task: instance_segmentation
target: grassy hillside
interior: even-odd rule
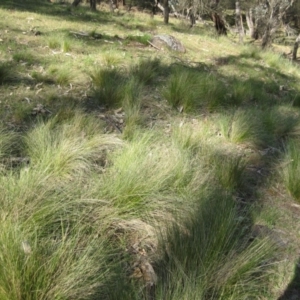
[[[297,281],[299,252],[300,180],[300,69],[281,54],[290,50],[276,45],[271,50],[263,52],[249,41],[239,46],[235,36],[217,37],[210,23],[199,23],[191,30],[184,20],[171,19],[169,26],[164,25],[162,17],[120,9],[111,15],[104,4],[93,13],[85,5],[73,8],[67,3],[28,0],[24,1],[2,0],[0,6],[0,300],[102,299],[127,300],[150,299],[178,300],[203,299],[298,299]],[[152,47],[148,42],[157,33],[170,34],[180,40],[186,48],[186,54]]]

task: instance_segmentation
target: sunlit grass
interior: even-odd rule
[[[55,119],[43,124],[39,125],[28,134],[25,140],[26,144],[26,154],[30,157],[32,168],[37,170],[45,176],[51,175],[53,177],[58,179],[68,179],[80,176],[89,171],[92,161],[101,160],[102,150],[109,145],[117,145],[121,143],[117,138],[112,137],[101,134],[100,127],[92,120],[78,114],[71,119],[61,124],[55,124]],[[99,131],[96,135],[97,128]]]
[[[0,11],[6,26],[1,33],[0,58],[3,63],[0,67],[1,98],[0,151],[0,253],[0,299],[9,299],[100,299],[131,300],[150,299],[145,282],[132,276],[132,270],[141,261],[148,260],[158,277],[152,291],[157,299],[277,299],[276,278],[269,279],[276,257],[267,241],[248,236],[257,211],[247,203],[255,200],[259,209],[268,209],[264,202],[274,195],[284,217],[286,207],[281,201],[289,194],[298,201],[297,151],[299,135],[299,68],[282,57],[253,46],[239,46],[227,37],[218,37],[212,24],[199,22],[192,30],[180,20],[171,18],[170,26],[163,25],[161,17],[138,12],[128,13],[120,9],[112,15],[104,5],[96,12],[91,12],[86,2],[75,8],[65,4],[31,1],[17,4],[3,0]],[[138,228],[125,232],[118,228],[118,222],[136,220],[151,224],[161,236],[160,244],[144,245],[145,236],[137,234]],[[147,43],[153,34],[169,33],[183,42],[187,53],[159,51]],[[261,214],[263,221],[271,228],[283,225],[276,212]],[[50,113],[35,116],[33,110],[37,104],[44,105]],[[283,147],[284,152],[279,174],[273,171]],[[120,124],[116,134],[111,134],[110,127]],[[74,35],[71,31],[86,32],[87,36]],[[9,14],[3,8],[7,3],[12,9]],[[42,35],[33,35],[37,28]],[[289,235],[297,237],[296,229]]]

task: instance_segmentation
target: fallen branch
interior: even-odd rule
[[[150,45],[158,50],[162,50],[159,48],[149,41],[148,42]]]
[[[90,35],[86,32],[80,32],[70,31],[70,33],[76,35],[76,36],[80,36],[89,37]]]

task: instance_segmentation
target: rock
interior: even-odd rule
[[[172,50],[179,52],[186,52],[186,50],[185,48],[180,41],[179,41],[174,37],[170,35],[164,34],[154,36],[151,40],[151,44],[155,47],[159,49],[164,48],[162,47],[167,46]]]

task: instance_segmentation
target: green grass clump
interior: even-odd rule
[[[130,71],[131,74],[135,77],[143,84],[147,85],[153,83],[156,79],[157,81],[157,76],[160,74],[162,66],[161,65],[161,61],[157,58],[153,58],[155,59],[147,59],[141,60],[138,64],[133,66]]]
[[[121,104],[122,100],[122,90],[124,83],[124,77],[120,74],[120,70],[114,69],[104,68],[93,71],[90,76],[91,76],[94,87],[95,97],[97,101],[100,105],[104,105],[108,107],[115,107]]]
[[[226,90],[223,83],[214,76],[209,76],[204,73],[198,73],[180,68],[175,70],[173,74],[168,79],[166,85],[163,90],[163,94],[172,107],[177,108],[181,107],[186,111],[190,111],[201,107],[212,110],[229,105],[226,101]]]
[[[80,114],[76,114],[72,119],[66,121],[61,124],[55,124],[55,119],[41,124],[28,133],[25,141],[26,149],[26,153],[30,158],[32,167],[45,176],[50,176],[56,179],[68,179],[80,176],[89,171],[92,161],[102,160],[103,150],[110,145],[119,145],[120,141],[115,138],[101,134],[98,124],[94,121]]]
[[[52,49],[57,49],[61,48],[61,42],[59,38],[55,37],[52,37],[48,39],[47,43],[49,48]]]
[[[125,137],[129,137],[133,135],[137,127],[141,121],[141,116],[140,111],[142,99],[142,90],[143,86],[135,78],[131,78],[124,86],[122,94],[123,96],[122,102],[122,106],[124,110],[125,116],[125,128],[123,133]]]
[[[163,95],[171,106],[175,108],[180,108],[181,105],[186,112],[192,109],[196,106],[197,95],[195,90],[197,82],[195,74],[185,70],[177,69],[168,79],[167,83],[163,90]]]
[[[144,45],[149,45],[149,43],[148,43],[151,39],[152,38],[151,35],[147,34],[142,34],[144,35],[128,35],[126,38],[127,41],[133,41],[138,42]]]
[[[51,80],[51,76],[52,76],[52,80],[56,83],[60,85],[66,85],[70,83],[75,77],[75,75],[72,71],[69,66],[65,66],[61,68],[54,66],[50,66],[48,72],[49,72],[49,76],[46,76],[45,80],[46,79]]]
[[[193,176],[195,171],[192,167],[193,163],[187,154],[180,150],[165,143],[160,142],[159,136],[154,137],[156,132],[140,133],[135,133],[125,147],[114,153],[110,157],[110,161],[113,161],[113,165],[107,170],[106,175],[99,184],[96,192],[100,198],[109,199],[113,199],[114,205],[122,211],[126,211],[135,215],[145,211],[170,209],[171,202],[158,201],[165,196],[173,198],[169,195],[174,195],[174,203],[180,194],[184,195],[190,186],[190,190],[194,189],[193,184],[201,185],[200,176],[195,184]],[[179,194],[176,196],[176,190]],[[186,209],[190,206],[187,204]]]
[[[3,84],[10,81],[13,78],[12,73],[11,66],[7,63],[1,62],[0,65],[0,84]]]
[[[35,63],[36,59],[32,53],[26,50],[22,51],[20,51],[16,53],[13,54],[13,60],[14,60],[19,63],[25,63],[30,64],[30,65]]]
[[[243,162],[241,157],[237,155],[235,156],[218,155],[217,153],[211,155],[210,162],[215,166],[214,171],[214,175],[216,179],[217,184],[218,184],[224,189],[230,191],[241,190],[244,180],[243,176],[246,164]]]
[[[233,92],[230,95],[229,99],[232,104],[239,105],[242,103],[248,103],[254,100],[255,90],[254,92],[255,87],[249,82],[244,82],[240,80],[236,79],[231,85],[231,86],[230,90]]]
[[[71,43],[70,41],[65,39],[62,43],[61,46],[62,53],[63,52],[70,52],[72,48]]]
[[[160,270],[162,278],[158,288],[158,299],[243,299],[255,297],[264,294],[264,288],[261,284],[262,278],[267,277],[266,269],[268,260],[272,252],[269,244],[264,241],[259,241],[249,244],[244,237],[245,233],[240,227],[237,207],[234,199],[221,193],[215,193],[209,196],[203,194],[199,205],[190,218],[179,225],[176,224],[168,230],[167,235],[163,239],[164,258],[160,263]]]
[[[260,147],[266,144],[270,141],[271,137],[265,131],[261,120],[262,118],[262,111],[253,109],[255,110],[236,110],[231,114],[223,115],[218,118],[218,121],[220,128],[221,133],[225,138],[234,143],[240,144],[243,143],[251,145],[255,147]]]
[[[217,109],[221,107],[225,107],[231,104],[226,101],[227,99],[225,95],[227,90],[223,83],[216,76],[212,75],[208,76],[208,75],[204,73],[200,73],[200,75],[196,78],[197,82],[197,94],[198,100],[197,98],[198,105],[208,108],[209,110],[213,110]]]
[[[0,198],[1,207],[0,212],[0,224],[2,229],[0,235],[0,262],[2,267],[0,271],[0,299],[86,299],[102,297],[100,289],[107,281],[110,276],[108,270],[114,268],[114,263],[110,263],[108,257],[112,257],[113,252],[103,235],[110,221],[104,216],[112,216],[100,202],[95,201],[91,212],[91,203],[84,195],[81,178],[73,176],[77,180],[65,182],[59,181],[54,184],[50,177],[56,174],[46,173],[36,167],[36,157],[32,157],[32,165],[17,172],[10,172],[0,176],[0,183],[2,191]],[[101,226],[97,221],[96,214],[101,220]]]
[[[300,156],[299,145],[300,147],[299,141],[290,140],[285,150],[285,154],[283,162],[282,173],[283,182],[284,182],[286,188],[292,197],[299,202],[300,200]]]
[[[260,60],[262,58],[262,54],[260,49],[258,47],[250,46],[243,46],[243,49],[241,53],[241,57],[254,59],[256,60]]]
[[[106,271],[104,266],[107,262],[105,259],[104,241],[92,239],[79,229],[72,233],[69,228],[60,228],[63,232],[61,237],[46,238],[35,232],[23,232],[21,223],[6,220],[1,222],[2,230],[0,234],[1,248],[0,262],[2,267],[0,271],[0,285],[1,283],[0,295],[1,299],[32,299],[36,300],[47,299],[86,299],[86,295],[92,295],[97,293],[96,289],[101,286],[105,280]],[[31,228],[27,225],[27,229],[36,230],[33,226]],[[24,248],[23,245],[29,245],[29,249]],[[46,206],[47,210],[52,207]],[[60,217],[58,213],[56,217]]]
[[[263,57],[266,63],[271,67],[275,69],[276,69],[280,70],[283,64],[284,64],[286,67],[288,63],[289,64],[282,56],[277,53],[269,51],[264,53]]]
[[[269,112],[264,113],[263,118],[263,125],[266,131],[273,136],[275,140],[280,141],[290,136],[299,136],[299,115],[297,111],[290,106],[275,106],[268,111]]]
[[[16,135],[14,132],[10,132],[2,127],[1,125],[0,127],[0,161],[5,157],[9,156],[14,150],[14,148],[16,140]],[[1,161],[0,163],[1,165]]]
[[[122,60],[122,58],[118,52],[112,49],[110,49],[109,52],[107,52],[102,55],[102,59],[103,59],[106,66],[109,67],[116,67]]]

